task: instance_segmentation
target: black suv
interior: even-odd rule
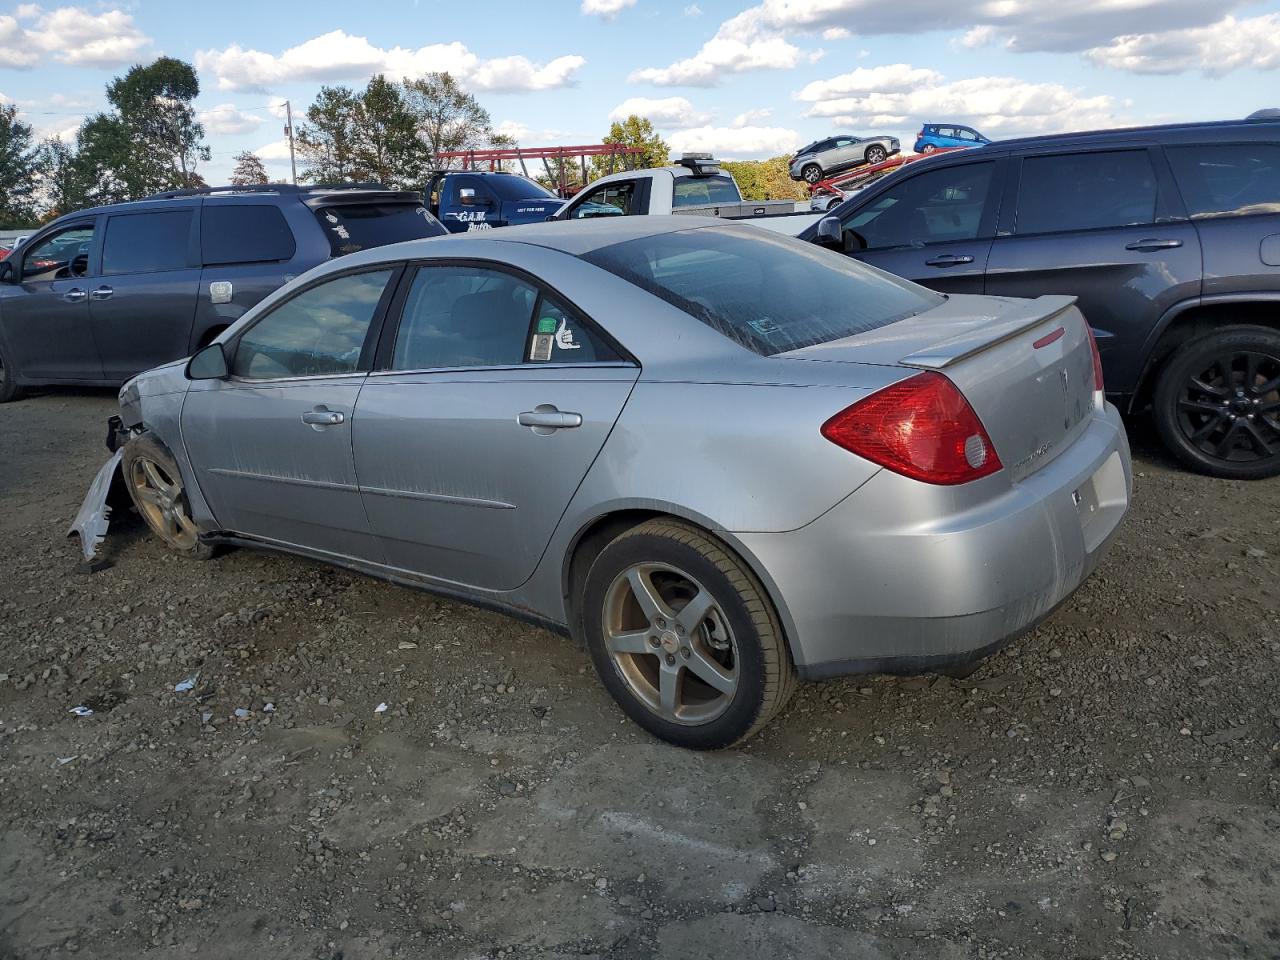
[[[140,371],[193,353],[280,285],[329,258],[398,241],[444,235],[445,229],[424,207],[419,193],[394,191],[375,183],[306,187],[287,185],[206,188],[168,192],[140,201],[104,206],[65,215],[46,226],[0,263],[0,402],[16,398],[22,387],[43,384],[118,385]]]
[[[1185,464],[1215,476],[1253,480],[1280,474],[1280,124],[1275,118],[1116,130],[1003,141],[918,161],[857,194],[800,235],[943,292],[1032,297],[1044,294],[1074,294],[1099,339],[1109,397],[1126,412],[1151,408],[1164,444]]]

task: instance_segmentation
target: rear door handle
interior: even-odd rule
[[[534,428],[557,429],[577,428],[583,424],[583,418],[581,414],[574,412],[563,412],[549,406],[541,406],[535,410],[518,413],[517,421],[520,425]]]
[[[1183,241],[1179,239],[1164,239],[1146,238],[1126,244],[1126,249],[1131,251],[1150,252],[1181,247]]]
[[[326,409],[319,408],[307,411],[301,415],[302,422],[306,424],[328,426],[342,424],[345,420],[345,414],[339,411],[331,411]]]
[[[100,301],[110,299],[114,292],[112,287],[104,285],[89,293],[89,299]]]
[[[79,302],[85,300],[87,293],[83,290],[78,288],[74,288],[67,291],[62,295],[62,299],[67,302]]]
[[[926,265],[937,267],[948,267],[960,265],[970,264],[974,262],[974,257],[967,255],[944,255],[926,260]]]

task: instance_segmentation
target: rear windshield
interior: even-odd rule
[[[410,203],[361,203],[329,206],[317,208],[315,213],[329,240],[332,254],[338,256],[402,241],[440,236],[447,232],[437,219],[422,205]]]
[[[549,190],[533,181],[519,175],[506,174],[506,175],[486,177],[484,182],[497,196],[505,200],[558,199]]]
[[[942,302],[942,296],[817,246],[747,226],[698,229],[649,236],[604,247],[583,255],[584,259],[670,303],[747,348],[766,356],[852,336],[916,315]]]
[[[704,204],[741,202],[741,196],[735,181],[727,174],[705,177],[679,177],[675,180],[673,196],[673,208]]]

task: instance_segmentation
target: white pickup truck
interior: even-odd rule
[[[622,172],[598,179],[580,191],[557,211],[553,219],[580,219],[609,216],[640,215],[695,215],[739,219],[785,216],[796,214],[796,202],[789,200],[767,201],[744,201],[736,181],[708,154],[684,154],[675,165]]]

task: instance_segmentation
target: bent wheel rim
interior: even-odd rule
[[[192,550],[198,542],[198,529],[189,516],[180,480],[172,478],[161,464],[146,457],[138,457],[132,461],[129,478],[136,502],[152,530],[168,543],[182,550]]]
[[[1214,357],[1184,384],[1176,402],[1177,422],[1187,440],[1199,451],[1217,460],[1233,463],[1254,463],[1280,455],[1280,357],[1256,351],[1228,351]]]
[[[603,611],[603,636],[607,654],[632,695],[654,714],[669,722],[691,726],[712,722],[728,709],[738,688],[740,673],[737,640],[720,605],[706,588],[683,570],[665,563],[643,563],[630,566],[616,577],[607,590]]]

